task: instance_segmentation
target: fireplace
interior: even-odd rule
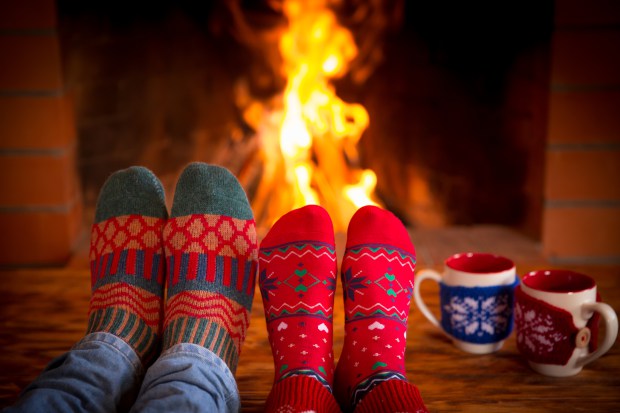
[[[613,261],[619,258],[617,230],[620,193],[610,181],[619,178],[618,151],[620,128],[611,108],[619,102],[616,54],[589,52],[590,68],[582,61],[583,72],[562,71],[594,43],[613,51],[618,44],[617,7],[602,1],[584,13],[568,2],[467,3],[348,1],[330,2],[333,13],[355,42],[357,53],[348,63],[345,75],[328,79],[341,101],[364,106],[369,122],[354,144],[355,153],[339,148],[339,161],[351,174],[346,185],[363,181],[362,171],[371,170],[376,180],[370,199],[395,212],[410,228],[490,224],[505,225],[543,242],[548,256]],[[274,195],[264,196],[260,180],[265,174],[264,144],[252,110],[272,104],[287,86],[278,43],[289,22],[284,1],[169,2],[146,5],[116,2],[42,1],[54,18],[26,27],[2,29],[2,39],[52,33],[57,42],[63,84],[52,87],[63,97],[58,116],[75,129],[74,144],[64,144],[62,171],[74,164],[77,179],[56,177],[70,183],[63,186],[64,199],[44,202],[61,205],[75,217],[82,213],[72,206],[83,205],[89,217],[104,179],[113,171],[136,163],[149,167],[163,180],[170,204],[177,175],[188,161],[202,161],[224,165],[237,175],[247,191],[263,227],[293,204],[272,210]],[[39,85],[13,88],[6,81],[1,95],[5,106],[15,107],[15,99],[41,96]],[[579,241],[594,221],[605,232],[591,251]],[[29,201],[2,201],[6,218],[22,207],[32,211]],[[583,132],[566,140],[566,124],[574,121]],[[316,141],[305,161],[320,164]],[[3,149],[3,156],[23,155],[22,147]],[[577,192],[563,181],[574,173]],[[575,219],[583,224],[576,233],[567,228]],[[570,168],[572,164],[591,174],[589,179]],[[584,119],[584,101],[595,107]],[[346,213],[337,228],[346,229]],[[594,194],[588,182],[598,182]],[[323,177],[335,172],[328,167]],[[591,135],[592,124],[599,128]]]
[[[443,7],[395,2],[348,2],[335,10],[343,26],[349,29],[359,49],[346,75],[332,81],[343,100],[364,105],[369,113],[369,126],[358,143],[359,159],[346,159],[377,172],[377,199],[413,226],[496,223],[525,228],[535,235],[539,226],[542,185],[546,94],[548,89],[548,49],[552,25],[551,4],[513,7],[495,5],[490,18],[471,5],[446,13]],[[160,174],[175,174],[189,160],[224,163],[239,175],[258,144],[251,141],[261,126],[243,117],[248,103],[237,102],[247,98],[264,104],[287,86],[277,42],[288,24],[281,6],[286,2],[221,2],[196,8],[193,3],[157,6],[150,10],[102,5],[99,9],[76,2],[60,2],[61,30],[68,88],[74,90],[80,140],[79,164],[87,202],[92,203],[104,178],[113,170],[135,163],[145,164]],[[251,197],[256,195],[254,177],[244,182]],[[248,88],[241,97],[240,84]]]

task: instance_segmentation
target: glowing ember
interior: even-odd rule
[[[330,79],[345,75],[349,62],[357,55],[357,48],[350,32],[340,25],[326,0],[284,0],[283,11],[289,22],[287,29],[280,39],[279,46],[283,61],[282,70],[287,82],[283,95],[264,107],[257,129],[261,140],[265,165],[262,178],[253,201],[258,220],[270,224],[289,210],[309,204],[321,204],[328,210],[337,230],[345,230],[350,218],[358,207],[376,203],[372,198],[376,182],[374,171],[357,168],[359,161],[356,146],[369,121],[367,112],[361,105],[345,103],[336,94]],[[252,105],[245,111],[257,109]],[[246,113],[245,118],[257,115]]]

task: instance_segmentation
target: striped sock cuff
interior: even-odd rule
[[[148,364],[157,351],[157,335],[151,327],[140,317],[136,313],[117,307],[107,307],[98,309],[90,312],[88,324],[87,333],[98,332],[106,332],[114,335],[120,338],[132,347],[140,358],[147,364]]]
[[[91,297],[89,308],[89,317],[87,333],[100,331],[112,334],[120,338],[129,344],[143,361],[150,361],[150,357],[157,349],[157,339],[160,329],[160,324],[162,317],[161,297],[143,289],[124,282],[116,282],[109,284],[105,284],[94,290]]]
[[[282,380],[274,385],[268,397],[265,408],[266,412],[274,412],[283,411],[292,413],[299,412],[313,411],[329,413],[340,413],[340,409],[333,395],[318,381],[314,378],[307,376],[295,376]]]
[[[250,319],[249,311],[247,308],[219,293],[208,291],[188,290],[169,297],[166,308],[166,315],[164,325],[164,337],[163,348],[167,349],[178,343],[189,343],[198,344],[208,349],[224,360],[234,374],[236,368],[240,349],[245,338]]]
[[[388,380],[376,386],[368,393],[365,396],[357,406],[354,411],[356,413],[408,412],[413,413],[427,413],[428,411],[416,386],[406,381],[400,380]]]
[[[212,319],[200,319],[192,317],[178,317],[167,325],[164,330],[163,349],[167,349],[176,344],[183,343],[190,343],[199,345],[209,350],[218,356],[226,363],[233,374],[235,374],[239,356],[239,352],[227,329],[222,326]]]
[[[285,380],[285,379],[297,376],[303,376],[313,378],[323,385],[331,394],[332,388],[328,381],[319,374],[315,370],[309,369],[296,369],[287,372],[280,377],[279,381]]]

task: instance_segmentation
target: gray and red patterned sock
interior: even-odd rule
[[[237,366],[239,354],[248,329],[255,284],[257,257],[257,242],[253,214],[244,191],[235,177],[227,170],[221,167],[199,163],[192,163],[185,168],[177,184],[170,218],[164,229],[164,239],[168,280],[164,327],[163,348],[167,349],[178,343],[191,343],[201,345],[214,353],[223,360],[234,374]]]
[[[162,237],[162,230],[167,217],[163,188],[159,180],[148,170],[142,167],[132,167],[115,173],[108,178],[101,190],[97,204],[94,224],[91,231],[90,262],[91,270],[91,295],[87,333],[105,332],[118,336],[132,347],[144,363],[148,364],[157,355],[161,327],[164,274],[164,263]]]

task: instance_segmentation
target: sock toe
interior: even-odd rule
[[[275,223],[270,231],[265,237],[261,243],[261,248],[269,248],[291,242],[308,241],[317,241],[334,244],[334,234],[332,221],[327,212],[324,208],[317,205],[308,205],[303,207],[289,212],[284,215]]]
[[[163,186],[159,180],[149,169],[137,165],[129,168],[115,172],[105,182],[100,192],[95,215],[95,222],[99,223],[113,217],[133,214],[161,218],[167,218],[167,213]]]
[[[391,212],[375,206],[364,206],[357,211],[352,218],[348,228],[346,248],[366,244],[379,244],[390,245],[406,251],[415,254],[415,249],[412,243],[408,232],[400,220]]]
[[[235,176],[225,168],[219,166],[196,162],[188,165],[184,170],[178,180],[171,213],[171,217],[176,217],[197,214],[208,214],[229,216],[241,219],[253,219],[253,214],[244,190]]]

